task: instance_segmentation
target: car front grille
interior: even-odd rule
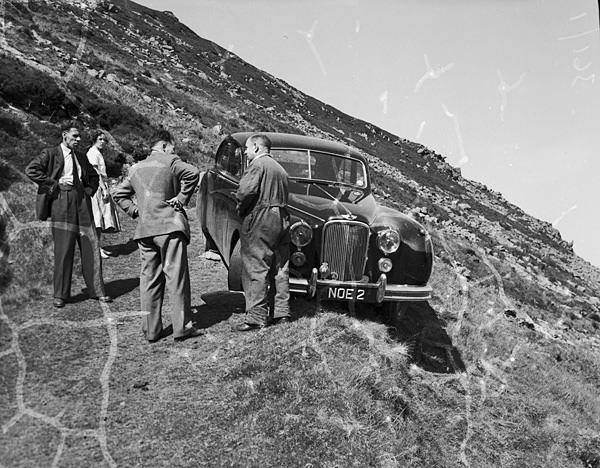
[[[368,226],[363,223],[352,221],[336,221],[328,221],[323,228],[323,238],[321,258],[322,263],[327,263],[330,271],[333,278],[342,281],[358,281],[362,279],[366,261],[370,230]]]

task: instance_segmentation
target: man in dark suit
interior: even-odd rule
[[[113,301],[105,294],[99,245],[92,216],[91,197],[98,188],[99,177],[85,155],[76,152],[81,137],[78,124],[69,122],[62,127],[62,143],[56,147],[44,149],[38,157],[34,158],[26,168],[26,175],[39,186],[36,205],[36,216],[43,221],[51,219],[52,231],[54,242],[54,293],[53,306],[60,308],[64,306],[70,295],[75,248],[75,243],[79,245],[83,275],[89,296],[102,302]]]
[[[139,220],[134,236],[141,253],[140,297],[142,311],[148,313],[143,319],[142,328],[145,338],[150,342],[156,342],[164,336],[161,313],[165,286],[169,289],[174,340],[180,341],[203,334],[202,330],[186,325],[191,316],[191,293],[187,249],[190,239],[189,222],[183,206],[188,203],[199,181],[199,169],[182,161],[174,152],[174,140],[167,130],[159,130],[152,139],[152,151],[148,158],[132,166],[128,178],[119,185],[112,197],[128,215]]]

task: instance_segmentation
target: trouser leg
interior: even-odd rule
[[[265,325],[268,317],[268,299],[267,295],[269,286],[268,275],[272,253],[261,235],[261,225],[256,219],[256,214],[251,225],[247,225],[247,220],[244,221],[243,231],[241,239],[241,252],[243,269],[242,274],[242,283],[245,295],[246,311],[245,323],[259,325]]]
[[[167,235],[154,237],[155,243],[160,247],[163,262],[162,266],[170,299],[173,331],[173,337],[176,338],[185,335],[185,325],[190,320],[191,308],[191,293],[187,251],[187,245],[185,237],[182,233],[178,232]]]
[[[154,340],[159,338],[163,330],[161,312],[163,302],[165,281],[164,275],[162,270],[161,253],[159,247],[155,245],[152,238],[146,238],[138,241],[141,258],[140,289],[141,311],[148,314],[142,317],[142,329],[147,340]]]
[[[242,230],[242,236],[243,286],[246,299],[246,323],[253,324],[265,324],[268,318],[269,312],[268,305],[273,303],[273,314],[275,318],[289,317],[289,221],[286,211],[276,207],[272,207],[253,213],[251,226],[246,218]]]
[[[70,296],[75,246],[77,236],[79,231],[77,211],[77,195],[68,191],[60,191],[55,199],[52,203],[51,213],[52,225],[52,232],[54,243],[54,297],[66,300]]]
[[[273,280],[274,289],[273,310],[273,315],[275,319],[286,317],[290,318],[290,308],[289,301],[290,297],[289,288],[289,242],[279,246],[274,257]]]
[[[99,243],[94,226],[80,226],[80,234],[78,240],[81,256],[83,277],[85,281],[89,297],[99,297],[105,295],[105,289],[103,280],[102,265],[99,247]]]
[[[67,300],[70,296],[75,247],[77,235],[74,229],[71,229],[67,226],[58,226],[54,225],[52,229],[54,244],[54,276],[53,280],[54,286],[54,297]]]

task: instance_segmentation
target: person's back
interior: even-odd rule
[[[199,181],[199,169],[186,163],[173,153],[174,141],[169,131],[159,130],[153,140],[152,151],[149,157],[130,168],[129,178],[121,183],[115,192],[114,198],[122,209],[133,218],[139,218],[134,238],[138,243],[141,256],[140,292],[141,310],[149,313],[143,318],[142,328],[145,338],[150,342],[155,342],[165,336],[161,316],[165,284],[170,294],[173,335],[176,341],[202,335],[202,331],[190,326],[191,296],[187,252],[187,245],[190,240],[189,224],[183,207],[188,203]]]
[[[256,160],[253,164],[262,169],[263,173],[269,180],[261,185],[261,191],[258,202],[268,205],[273,206],[277,205],[283,207],[287,206],[288,200],[288,175],[281,165],[271,157],[264,157]]]
[[[129,182],[136,194],[138,215],[138,224],[134,236],[135,240],[146,237],[167,234],[178,231],[182,231],[189,242],[190,235],[189,224],[184,208],[175,208],[166,202],[179,194],[181,190],[180,177],[186,178],[181,166],[192,167],[184,162],[176,155],[157,151],[153,151],[149,157],[133,166],[130,172]]]

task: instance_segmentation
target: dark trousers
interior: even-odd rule
[[[269,305],[272,305],[273,318],[290,317],[289,296],[289,217],[285,209],[277,207],[254,209],[243,221],[241,240],[241,252],[243,268],[242,273],[242,282],[246,304],[246,314],[245,323],[252,324],[265,325],[269,316]]]
[[[105,292],[102,274],[102,266],[98,240],[92,218],[90,200],[82,191],[74,189],[67,191],[60,190],[57,197],[52,203],[51,213],[52,231],[54,242],[54,297],[66,300],[70,297],[75,248],[76,242],[80,250],[82,270],[88,293],[90,297],[104,296]]]
[[[141,310],[148,313],[142,320],[142,329],[147,340],[155,340],[161,336],[163,329],[161,312],[164,296],[165,284],[169,292],[173,332],[175,338],[185,335],[185,326],[190,317],[191,311],[191,293],[187,252],[187,243],[184,234],[180,232],[140,239],[138,242],[141,258],[140,290]]]

